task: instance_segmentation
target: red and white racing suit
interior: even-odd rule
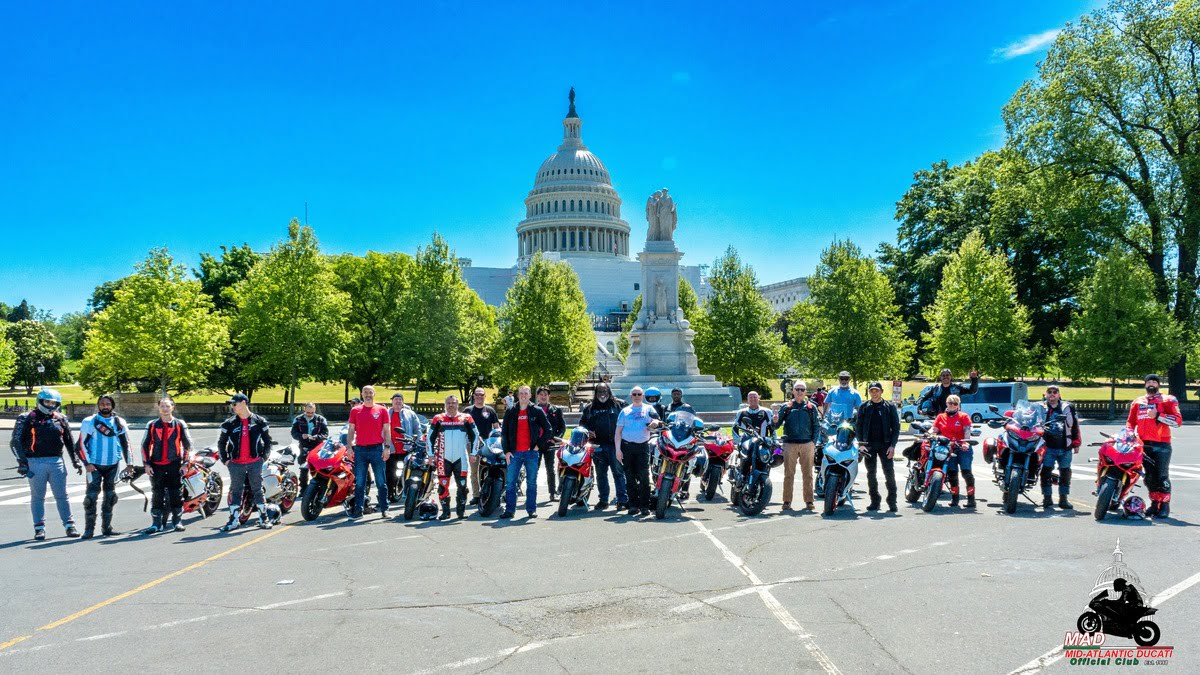
[[[467,484],[469,451],[474,447],[476,436],[475,424],[469,414],[459,413],[453,416],[444,413],[436,416],[430,421],[428,439],[429,450],[435,458],[439,483],[439,498],[443,507],[443,511],[448,513],[449,503],[449,485],[452,476],[457,484],[456,506],[460,516],[465,512],[468,493]]]

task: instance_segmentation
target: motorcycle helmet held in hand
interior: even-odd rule
[[[439,512],[438,505],[432,501],[427,500],[427,501],[422,502],[418,508],[418,515],[420,520],[435,520],[438,516]]]
[[[918,414],[924,417],[932,419],[937,415],[934,406],[934,392],[935,388],[941,386],[936,384],[927,386],[922,389],[918,398],[917,409]]]
[[[49,415],[59,410],[62,404],[62,397],[56,390],[48,388],[42,388],[37,395],[36,400],[36,404],[39,410],[45,414]]]

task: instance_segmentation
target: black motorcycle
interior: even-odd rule
[[[405,458],[403,474],[403,495],[404,507],[403,516],[405,520],[412,520],[416,514],[418,506],[429,497],[437,483],[435,460],[426,443],[417,443]]]
[[[501,445],[502,434],[500,430],[494,430],[489,437],[477,450],[479,478],[478,513],[485,518],[497,511],[503,499],[507,469],[507,460]]]
[[[772,467],[782,464],[783,458],[781,447],[776,439],[762,436],[757,430],[741,426],[737,429],[744,437],[736,446],[737,459],[729,469],[729,478],[731,485],[731,503],[746,516],[753,516],[762,512],[770,501],[772,493],[772,485],[769,474]]]
[[[1077,621],[1077,627],[1081,633],[1093,634],[1098,632],[1124,638],[1131,638],[1140,646],[1147,647],[1156,645],[1161,637],[1161,631],[1156,623],[1146,618],[1156,613],[1158,609],[1142,605],[1130,606],[1122,602],[1108,599],[1108,591],[1103,591],[1095,596],[1089,603],[1089,610],[1080,615]]]

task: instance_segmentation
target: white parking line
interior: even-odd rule
[[[424,675],[476,665],[495,659],[504,658],[516,654],[524,653],[545,647],[552,643],[576,639],[581,636],[572,635],[545,641],[537,641],[514,647],[504,649],[488,655],[473,657],[414,672],[412,675]]]
[[[69,501],[74,504],[81,504],[86,495],[86,485],[68,487]],[[26,487],[24,496],[7,499],[0,502],[0,506],[13,505],[28,505],[31,501],[31,494]],[[129,493],[134,492],[133,487],[127,484],[116,487],[115,490],[118,496]],[[47,489],[45,499],[47,503],[52,503],[54,498],[51,490]]]
[[[1058,646],[1053,649],[1010,672],[1008,675],[1029,675],[1040,671],[1055,663],[1063,658],[1063,646]],[[1152,607],[1157,607],[1200,582],[1200,572],[1189,577],[1154,596],[1150,603]]]
[[[754,586],[760,598],[781,624],[800,639],[804,647],[818,662],[826,673],[833,675],[841,672],[798,622],[792,614],[780,603],[757,575],[745,565],[744,561],[718,539],[704,524],[697,520],[691,520],[701,533],[722,553],[723,557],[740,571]]]

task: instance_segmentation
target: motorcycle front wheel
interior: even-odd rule
[[[712,501],[715,497],[721,477],[721,471],[720,467],[714,466],[710,466],[708,470],[703,493],[706,501]]]
[[[1094,512],[1094,519],[1099,522],[1104,520],[1112,503],[1117,487],[1117,481],[1112,476],[1105,478],[1098,491],[1097,500]]]
[[[930,478],[930,482],[922,509],[926,512],[932,512],[936,506],[937,502],[942,490],[944,477],[940,472]]]
[[[403,515],[405,521],[410,521],[414,518],[420,495],[419,496],[420,488],[418,485],[409,485],[406,491]]]
[[[669,476],[664,476],[662,487],[658,490],[655,513],[657,519],[661,520],[665,518],[671,499],[671,490],[667,480],[674,480]]]
[[[574,502],[578,486],[578,477],[573,474],[565,477],[562,482],[559,496],[558,517],[563,518],[568,515],[570,505]]]
[[[769,479],[765,479],[757,487],[757,491],[752,484],[747,491],[743,492],[743,498],[740,504],[742,512],[747,516],[754,516],[760,514],[766,507],[769,503],[772,492],[772,485]],[[749,495],[754,495],[753,499]]]
[[[504,492],[504,479],[497,477],[487,481],[488,489],[486,496],[481,495],[480,500],[480,512],[482,516],[489,516],[499,508]]]
[[[836,509],[840,492],[840,480],[833,485],[826,485],[824,496],[823,516],[831,516]]]
[[[324,506],[323,502],[325,497],[326,487],[325,479],[317,477],[310,480],[302,495],[300,512],[303,519],[311,522],[320,516]]]
[[[1088,634],[1093,634],[1099,632],[1102,628],[1102,620],[1098,613],[1091,611],[1087,611],[1080,615],[1077,621],[1077,627],[1081,633]]]
[[[1023,469],[1014,466],[1009,469],[1007,478],[1005,483],[1004,502],[1004,512],[1010,514],[1015,513],[1018,499],[1024,487],[1025,478]]]

